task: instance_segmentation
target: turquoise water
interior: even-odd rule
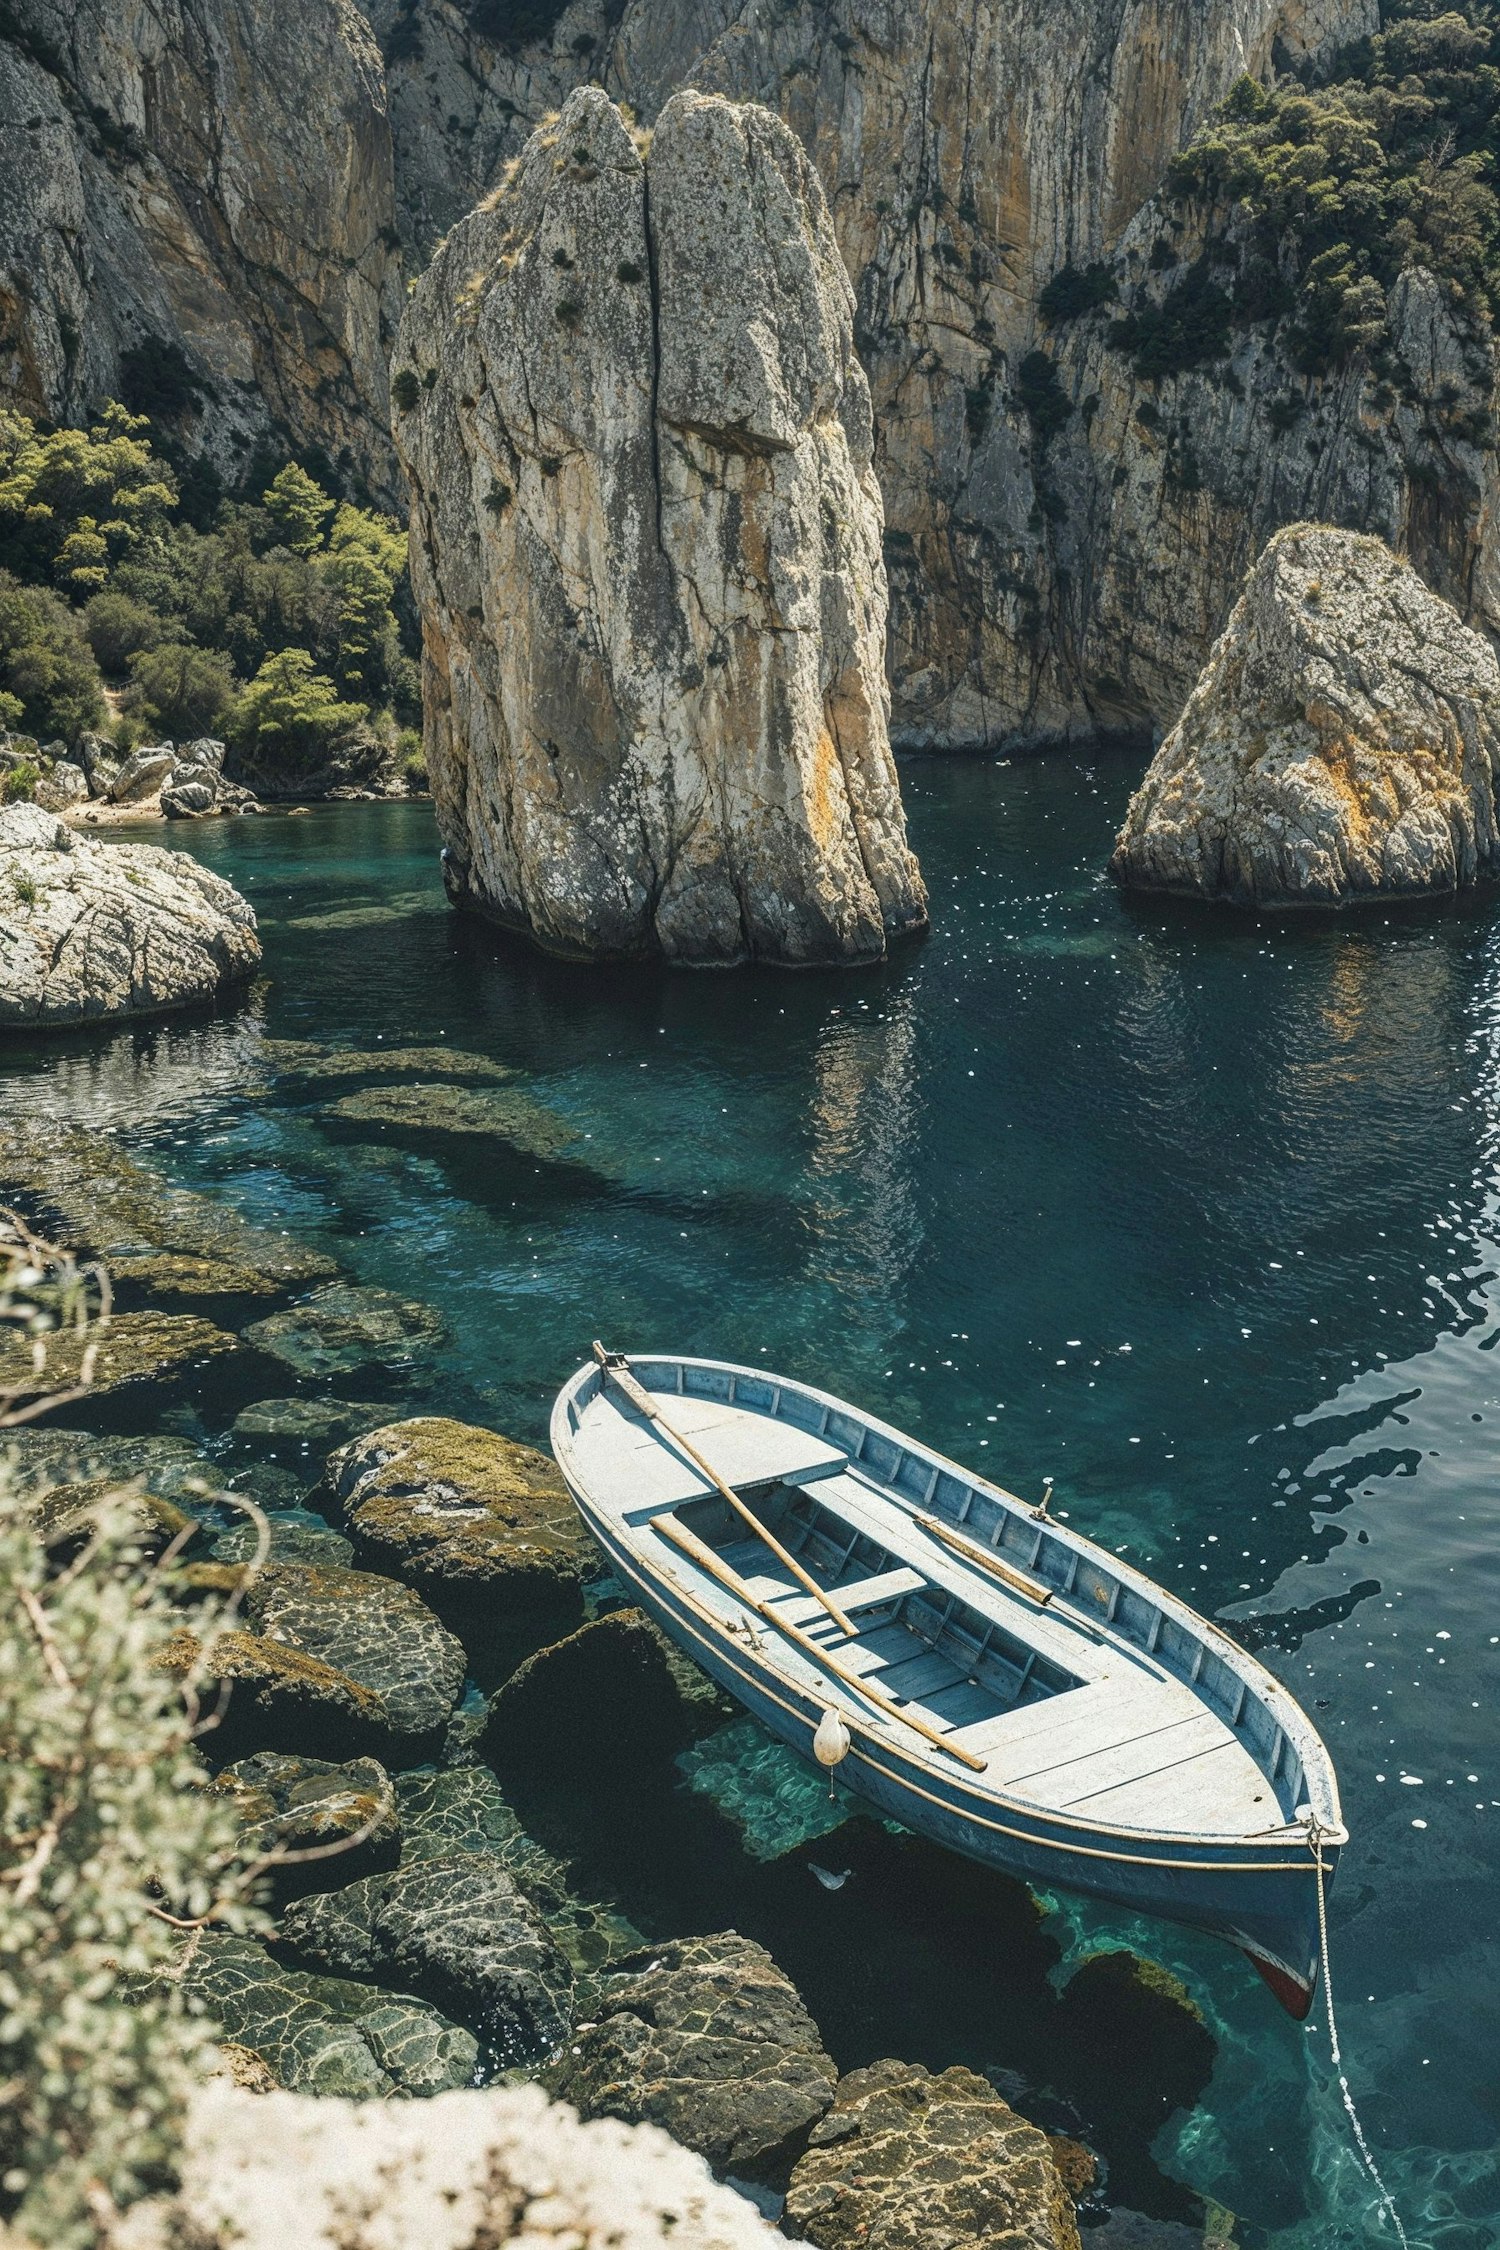
[[[237,1016],[14,1051],[9,1098],[112,1129],[178,1177],[328,1246],[352,1275],[432,1302],[450,1340],[408,1377],[348,1377],[347,1394],[443,1407],[540,1439],[551,1394],[597,1334],[628,1348],[686,1347],[785,1368],[846,1393],[1028,1495],[1055,1476],[1058,1510],[1233,1625],[1311,1707],[1337,1758],[1352,1838],[1333,1903],[1335,1983],[1351,2081],[1413,2243],[1481,2250],[1500,2220],[1500,1762],[1494,1751],[1500,1660],[1500,1363],[1500,912],[1492,895],[1459,910],[1276,926],[1127,906],[1100,874],[1135,765],[1101,753],[1094,763],[909,762],[904,788],[933,903],[932,937],[878,972],[716,977],[555,966],[448,914],[426,807],[349,807],[196,828],[169,837],[242,885],[261,914],[268,983]],[[1154,2119],[1112,2112],[1114,2194],[1142,2208],[1187,2214],[1177,2181],[1237,2214],[1239,2243],[1358,2245],[1389,2240],[1347,2140],[1321,2022],[1293,2027],[1234,1955],[1156,1924],[1127,1927],[1059,1897],[1040,1921],[1007,1888],[859,1822],[811,1849],[851,1881],[826,1893],[799,1859],[759,1859],[680,1775],[665,1776],[654,1818],[585,1847],[641,1926],[739,1927],[764,1937],[798,1980],[842,2064],[885,2053],[986,2067],[1090,2123],[1111,2106],[1068,2050],[1054,1994],[1068,1963],[1104,1937],[1136,1941],[1185,1976],[1220,2042],[1213,2080],[1142,2155]],[[545,1161],[482,1139],[329,1118],[342,1087],[266,1081],[264,1037],[350,1044],[441,1043],[498,1060],[577,1137]],[[229,1365],[197,1403],[212,1438],[247,1397],[293,1387],[284,1370]]]

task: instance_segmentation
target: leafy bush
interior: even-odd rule
[[[175,621],[165,620],[150,607],[117,590],[105,590],[91,597],[82,614],[83,631],[103,672],[116,677],[124,675],[132,657],[142,651],[156,648],[164,639],[174,637]]]
[[[24,415],[0,411],[0,566],[31,583],[52,581],[83,598],[103,586],[114,563],[160,538],[178,498],[171,472],[151,453],[146,422],[112,401],[89,430],[61,429],[43,436]]]
[[[0,800],[7,804],[31,801],[37,784],[41,777],[40,770],[31,760],[20,760],[0,771]]]
[[[1206,261],[1199,261],[1168,292],[1159,305],[1146,303],[1111,324],[1110,342],[1130,354],[1137,374],[1147,379],[1160,379],[1229,356],[1231,305],[1229,294],[1211,277]]]
[[[1269,91],[1246,78],[1169,169],[1168,192],[1207,210],[1211,228],[1234,240],[1242,276],[1233,308],[1241,321],[1293,314],[1291,341],[1295,362],[1309,373],[1337,364],[1354,352],[1377,350],[1384,336],[1384,293],[1404,268],[1425,265],[1444,283],[1454,301],[1476,316],[1500,311],[1500,205],[1492,181],[1500,117],[1500,3],[1474,0],[1458,9],[1431,0],[1387,0],[1382,32],[1344,51],[1324,85],[1285,81]]]
[[[44,740],[60,737],[70,743],[102,719],[104,707],[98,667],[71,609],[48,588],[22,586],[8,572],[0,571],[0,687],[20,707],[19,722],[24,730]]]
[[[1034,350],[1022,359],[1017,374],[1016,400],[1028,417],[1038,448],[1044,451],[1051,439],[1064,425],[1072,413],[1072,403],[1063,389],[1053,363],[1046,353]]]
[[[26,2238],[69,2250],[107,2240],[115,2214],[169,2174],[182,2107],[205,2065],[209,2027],[189,2014],[173,1972],[182,1929],[209,1917],[241,1929],[257,1925],[235,1814],[192,1751],[196,1703],[157,1661],[180,1619],[170,1600],[171,1566],[148,1568],[128,1504],[116,1497],[98,1506],[87,1545],[60,1572],[52,1569],[13,1474],[0,1466],[0,1587],[8,1623],[0,1663],[0,2211]],[[89,1333],[108,1313],[101,1284],[47,1251],[7,1215],[0,1216],[0,1333],[44,1355],[56,1330],[83,1331],[84,1353],[69,1352],[71,1367],[86,1366]],[[208,1643],[230,1619],[227,1606],[194,1625]],[[0,1426],[34,1411],[0,1391]],[[45,1368],[27,1387],[45,1393]]]
[[[131,684],[124,699],[125,710],[174,742],[188,741],[217,733],[234,698],[235,682],[228,660],[219,652],[202,649],[184,641],[167,641],[136,653],[130,660]]]
[[[326,759],[335,747],[350,738],[368,715],[364,706],[340,700],[334,681],[316,671],[311,655],[301,648],[289,648],[267,658],[252,682],[242,690],[229,721],[231,739],[259,764],[271,763],[284,771],[306,771]]]
[[[1118,294],[1115,278],[1107,263],[1095,262],[1082,269],[1068,263],[1055,273],[1040,293],[1038,308],[1043,321],[1050,327],[1062,325],[1110,302]]]

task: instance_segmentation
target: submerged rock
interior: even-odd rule
[[[514,1643],[521,1612],[540,1613],[562,1624],[569,1613],[581,1616],[581,1583],[598,1562],[560,1474],[549,1456],[488,1430],[431,1416],[387,1425],[360,1437],[329,1458],[325,1482],[363,1561],[416,1587],[472,1646],[504,1638]]]
[[[628,1773],[672,1757],[719,1711],[712,1689],[700,1696],[679,1679],[679,1660],[639,1609],[627,1609],[598,1618],[526,1659],[493,1695],[483,1751],[501,1774],[558,1776],[576,1772],[583,1783],[596,1789],[602,1776],[617,1788]],[[685,1666],[695,1689],[703,1676]]]
[[[1134,2130],[1148,2143],[1173,2110],[1194,2105],[1211,2077],[1217,2053],[1216,2041],[1186,1987],[1164,1967],[1128,1950],[1116,1949],[1087,1956],[1070,1978],[1061,1995],[1060,2023],[1070,2048],[1072,2085],[1086,2108],[1111,2114],[1117,2129]]]
[[[520,1154],[545,1161],[560,1155],[578,1136],[575,1129],[530,1097],[514,1092],[496,1093],[442,1083],[371,1088],[345,1096],[325,1107],[324,1116],[348,1123],[381,1125],[426,1136],[445,1135],[498,1142]]]
[[[244,1340],[293,1368],[299,1374],[313,1376],[354,1372],[371,1365],[402,1367],[438,1342],[445,1332],[441,1316],[430,1307],[379,1288],[336,1282],[315,1292],[312,1296],[243,1330]]]
[[[290,1863],[273,1871],[279,1898],[350,1882],[396,1865],[401,1853],[401,1826],[395,1791],[383,1767],[370,1757],[338,1764],[322,1759],[262,1752],[222,1770],[214,1786],[232,1797],[251,1854],[327,1852],[329,1856]]]
[[[1177,723],[1161,745],[1127,813],[1110,867],[1124,885],[1271,906],[1451,892],[1500,867],[1495,790],[1500,767],[1500,666],[1491,647],[1377,538],[1301,523],[1278,533],[1266,546]]]
[[[178,1674],[199,1668],[211,1680],[235,1683],[215,1745],[226,1756],[267,1749],[341,1757],[368,1755],[409,1764],[434,1752],[464,1684],[465,1662],[461,1646],[411,1589],[373,1574],[327,1566],[271,1563],[253,1578],[233,1563],[190,1567],[183,1575],[188,1593],[243,1593],[242,1625],[219,1635],[205,1651],[197,1635],[185,1631],[174,1636],[163,1659]]]
[[[225,1202],[179,1186],[123,1151],[110,1136],[38,1116],[0,1120],[0,1179],[9,1195],[23,1190],[40,1206],[46,1233],[64,1247],[102,1257],[113,1271],[159,1254],[209,1262],[233,1270],[245,1292],[315,1281],[336,1271],[331,1258],[286,1233],[258,1227]]]
[[[414,1990],[475,2026],[507,2066],[549,2054],[568,2030],[573,1972],[535,1910],[496,1856],[472,1851],[430,1849],[386,1874],[375,1874],[338,1891],[297,1901],[281,1917],[278,1948],[305,1967]]]
[[[811,2144],[793,2170],[785,2210],[787,2230],[824,2250],[944,2250],[956,2243],[1016,2250],[1080,2250],[1076,2219],[1044,2134],[1017,2116],[983,2078],[960,2066],[935,2075],[920,2066],[884,2060],[840,2079],[832,2107],[812,2129]]]
[[[199,1317],[145,1311],[113,1315],[108,1324],[93,1327],[86,1336],[62,1329],[46,1339],[45,1365],[39,1372],[33,1363],[31,1340],[11,1336],[0,1340],[0,1392],[25,1397],[45,1390],[70,1389],[83,1379],[85,1353],[93,1354],[87,1388],[99,1395],[139,1381],[167,1378],[236,1348],[237,1338]]]
[[[330,1565],[347,1568],[354,1564],[353,1544],[310,1510],[266,1510],[266,1524],[269,1537],[268,1560],[281,1563]],[[255,1523],[245,1520],[219,1535],[211,1545],[213,1561],[239,1563],[254,1560],[259,1551],[260,1531]]]
[[[136,844],[106,844],[80,837],[53,815],[25,804],[0,808],[0,1029],[59,1025],[149,1014],[210,1002],[246,979],[261,959],[254,911],[236,890],[186,855]]]
[[[761,1946],[732,1932],[659,1945],[619,1963],[593,1987],[590,2005],[599,2020],[579,2030],[547,2076],[548,2087],[588,2116],[605,2115],[659,2124],[719,2170],[764,2177],[784,2167],[833,2098],[837,2073],[795,1988]]]
[[[647,157],[603,92],[584,88],[526,146],[513,180],[453,230],[409,302],[395,358],[396,438],[411,481],[413,575],[424,628],[425,740],[451,896],[563,954],[592,958],[658,953],[687,963],[871,961],[926,916],[888,740],[881,502],[873,474],[871,396],[854,348],[854,302],[816,175],[792,132],[767,111],[685,91],[664,106]]]
[[[227,2038],[261,2057],[283,2087],[323,2096],[429,2095],[471,2083],[479,2054],[475,2037],[424,2002],[381,1992],[357,1981],[304,1974],[277,1961],[254,1940],[207,1932],[194,1943],[182,1980],[188,1998],[216,2022]]]
[[[375,1048],[370,1050],[328,1048],[309,1042],[264,1040],[260,1053],[278,1074],[315,1083],[350,1078],[448,1078],[481,1082],[502,1082],[516,1075],[510,1068],[484,1056],[441,1046]]]
[[[263,1398],[240,1410],[231,1426],[235,1437],[259,1437],[298,1442],[324,1450],[379,1424],[390,1409],[387,1403],[349,1400],[327,1397],[303,1398]]]

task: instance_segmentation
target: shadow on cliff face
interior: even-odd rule
[[[522,1699],[502,1690],[485,1749],[527,1831],[566,1863],[574,1892],[608,1901],[653,1941],[732,1928],[764,1945],[797,1986],[841,2072],[892,2056],[940,2070],[959,2061],[987,2074],[1007,2099],[1047,2130],[1082,2133],[1108,2164],[1108,2199],[1157,2217],[1201,2221],[1200,2201],[1154,2163],[1150,2144],[1171,2111],[1197,2101],[1213,2069],[1215,2043],[1173,1980],[1143,1964],[1139,1975],[1112,1965],[1135,1957],[1102,1955],[1084,1964],[1060,1996],[1050,1979],[1063,1955],[1029,1889],[862,1813],[818,1840],[813,1859],[845,1879],[831,1890],[817,1879],[805,1847],[762,1861],[746,1852],[738,1829],[706,1798],[685,1787],[673,1757],[704,1723],[659,1680],[649,1694],[632,1671],[629,1692],[608,1693],[597,1662],[561,1663],[538,1658]],[[588,1630],[568,1645],[584,1654],[592,1637]]]

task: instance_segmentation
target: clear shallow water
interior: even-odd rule
[[[1500,907],[1266,928],[1211,914],[1137,912],[1100,874],[1135,762],[910,763],[903,769],[911,821],[933,899],[933,936],[883,970],[843,976],[580,974],[454,920],[443,905],[426,807],[350,807],[169,835],[243,886],[261,913],[269,984],[245,1013],[211,1022],[8,1051],[5,1099],[109,1127],[175,1175],[329,1247],[353,1276],[429,1300],[449,1321],[450,1342],[407,1386],[354,1375],[337,1388],[480,1417],[540,1440],[552,1392],[598,1333],[631,1349],[670,1344],[779,1365],[851,1395],[1028,1495],[1055,1475],[1059,1510],[1234,1625],[1312,1708],[1337,1757],[1352,1838],[1333,1903],[1335,1980],[1351,2078],[1413,2242],[1477,2250],[1500,2232],[1500,1771],[1494,1715],[1500,1653]],[[1059,1970],[1104,1939],[1133,1941],[1186,1976],[1220,2043],[1212,2083],[1156,2142],[1157,2175],[1117,2114],[1113,2155],[1120,2200],[1171,2213],[1174,2178],[1237,2214],[1240,2243],[1359,2245],[1387,2241],[1342,2126],[1321,2027],[1292,2027],[1234,1955],[1156,1924],[1126,1925],[1060,1897],[1041,1924],[1007,1888],[860,1823],[812,1850],[855,1877],[826,1894],[798,1858],[761,1863],[677,1774],[628,1834],[578,1839],[643,1928],[738,1926],[764,1937],[799,1982],[843,2065],[884,2053],[1012,2071],[1088,2113],[1088,2073],[1060,2060]],[[262,1037],[373,1045],[438,1041],[499,1060],[579,1138],[543,1165],[472,1138],[335,1122],[319,1112],[343,1087],[265,1086]],[[247,1397],[294,1386],[263,1363],[213,1372],[199,1405],[212,1435]]]

